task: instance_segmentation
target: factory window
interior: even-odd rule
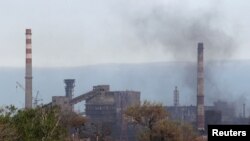
[[[101,110],[103,108],[101,106],[97,106],[97,110]]]

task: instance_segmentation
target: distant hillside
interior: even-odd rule
[[[79,95],[87,91],[91,90],[93,85],[103,84],[107,84],[111,85],[111,90],[136,90],[141,91],[141,98],[159,102],[162,102],[163,104],[172,105],[173,93],[174,86],[178,86],[180,93],[180,101],[182,105],[192,105],[196,104],[196,63],[178,62],[161,62],[159,63],[137,64],[106,64],[89,66],[66,68],[34,68],[33,73],[34,91],[40,90],[39,97],[44,99],[44,103],[51,101],[51,96],[56,95],[64,95],[64,86],[63,79],[72,78],[76,79],[75,96]],[[218,63],[211,62],[205,64],[205,73],[206,77],[205,84],[205,102],[208,104],[212,104],[214,100],[223,99],[233,101],[240,107],[243,102],[250,102],[250,90],[249,86],[250,76],[250,61],[227,61]],[[16,88],[16,80],[23,84],[24,84],[24,68],[1,68],[0,73],[1,86],[0,84],[1,95],[0,104],[3,105],[14,104],[20,107],[22,107],[24,103],[24,92],[21,88]]]

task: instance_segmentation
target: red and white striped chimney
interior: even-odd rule
[[[26,62],[25,79],[25,108],[28,109],[32,108],[32,43],[31,45],[32,41],[31,38],[32,32],[31,34],[31,29],[26,29]]]
[[[203,55],[203,43],[198,43],[198,50],[197,73],[197,127],[198,131],[202,131],[201,132],[205,130],[205,125],[204,102],[204,72]]]

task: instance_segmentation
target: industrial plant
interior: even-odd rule
[[[59,106],[63,112],[70,113],[73,109],[74,105],[80,102],[85,102],[85,115],[89,120],[93,124],[99,128],[105,128],[105,130],[110,130],[111,134],[110,135],[111,137],[116,139],[125,138],[131,140],[135,139],[135,135],[127,133],[133,131],[133,129],[129,128],[125,120],[123,115],[125,110],[130,106],[136,105],[140,104],[140,92],[136,91],[111,91],[109,85],[101,85],[93,86],[93,89],[87,92],[76,97],[73,97],[73,95],[75,80],[73,79],[65,79],[64,81],[66,85],[65,88],[65,96],[52,96],[52,102],[45,106]]]
[[[180,98],[181,94],[176,86],[173,92],[173,106],[166,106],[166,110],[170,113],[170,117],[171,119],[183,122],[191,123],[194,127],[196,127],[200,134],[204,134],[207,130],[207,125],[210,124],[249,124],[249,119],[248,121],[245,115],[245,104],[243,104],[243,114],[240,118],[236,114],[236,110],[233,104],[223,101],[219,100],[214,102],[212,106],[205,106],[204,103],[204,85],[205,87],[204,80],[204,70],[203,43],[198,43],[197,66],[197,105],[181,105],[180,102]]]
[[[59,106],[63,113],[67,113],[74,112],[74,105],[84,101],[85,105],[81,108],[85,110],[79,114],[89,119],[90,126],[94,126],[97,128],[104,129],[108,132],[107,136],[116,140],[133,141],[136,137],[136,129],[128,124],[124,117],[124,113],[127,108],[134,105],[140,105],[141,101],[141,95],[140,91],[123,90],[119,91],[112,91],[112,86],[108,85],[96,85],[90,90],[82,94],[74,95],[74,89],[77,84],[75,78],[64,79],[65,87],[65,93],[60,96],[52,96],[51,102],[42,105],[45,107]],[[229,124],[248,123],[245,116],[245,104],[243,108],[244,112],[242,119],[236,118],[234,107],[228,103],[223,101],[215,101],[213,106],[204,106],[205,97],[204,88],[205,87],[204,80],[204,48],[203,43],[198,43],[197,58],[197,95],[196,99],[197,101],[196,105],[182,105],[180,102],[182,95],[177,86],[175,88],[173,92],[173,106],[166,106],[165,108],[168,113],[170,118],[177,121],[184,122],[192,124],[201,135],[205,134],[207,129],[207,124]],[[32,45],[31,36],[32,34],[31,29],[26,29],[26,50],[25,85],[25,108],[28,109],[32,108]],[[72,134],[77,134],[77,131],[72,131]]]

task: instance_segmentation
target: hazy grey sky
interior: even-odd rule
[[[209,56],[221,52],[213,57],[216,59],[250,59],[250,50],[249,46],[250,42],[250,17],[249,13],[250,1],[244,0],[156,0],[39,0],[0,0],[0,66],[9,66],[20,67],[24,66],[25,46],[25,28],[32,28],[33,36],[33,62],[34,66],[42,67],[61,66],[77,66],[101,63],[122,63],[141,62],[164,61],[171,61],[175,60],[182,61],[188,60],[192,61],[196,58],[192,52],[196,52],[196,45],[199,40],[204,42],[207,51]],[[218,52],[214,49],[218,48]]]

